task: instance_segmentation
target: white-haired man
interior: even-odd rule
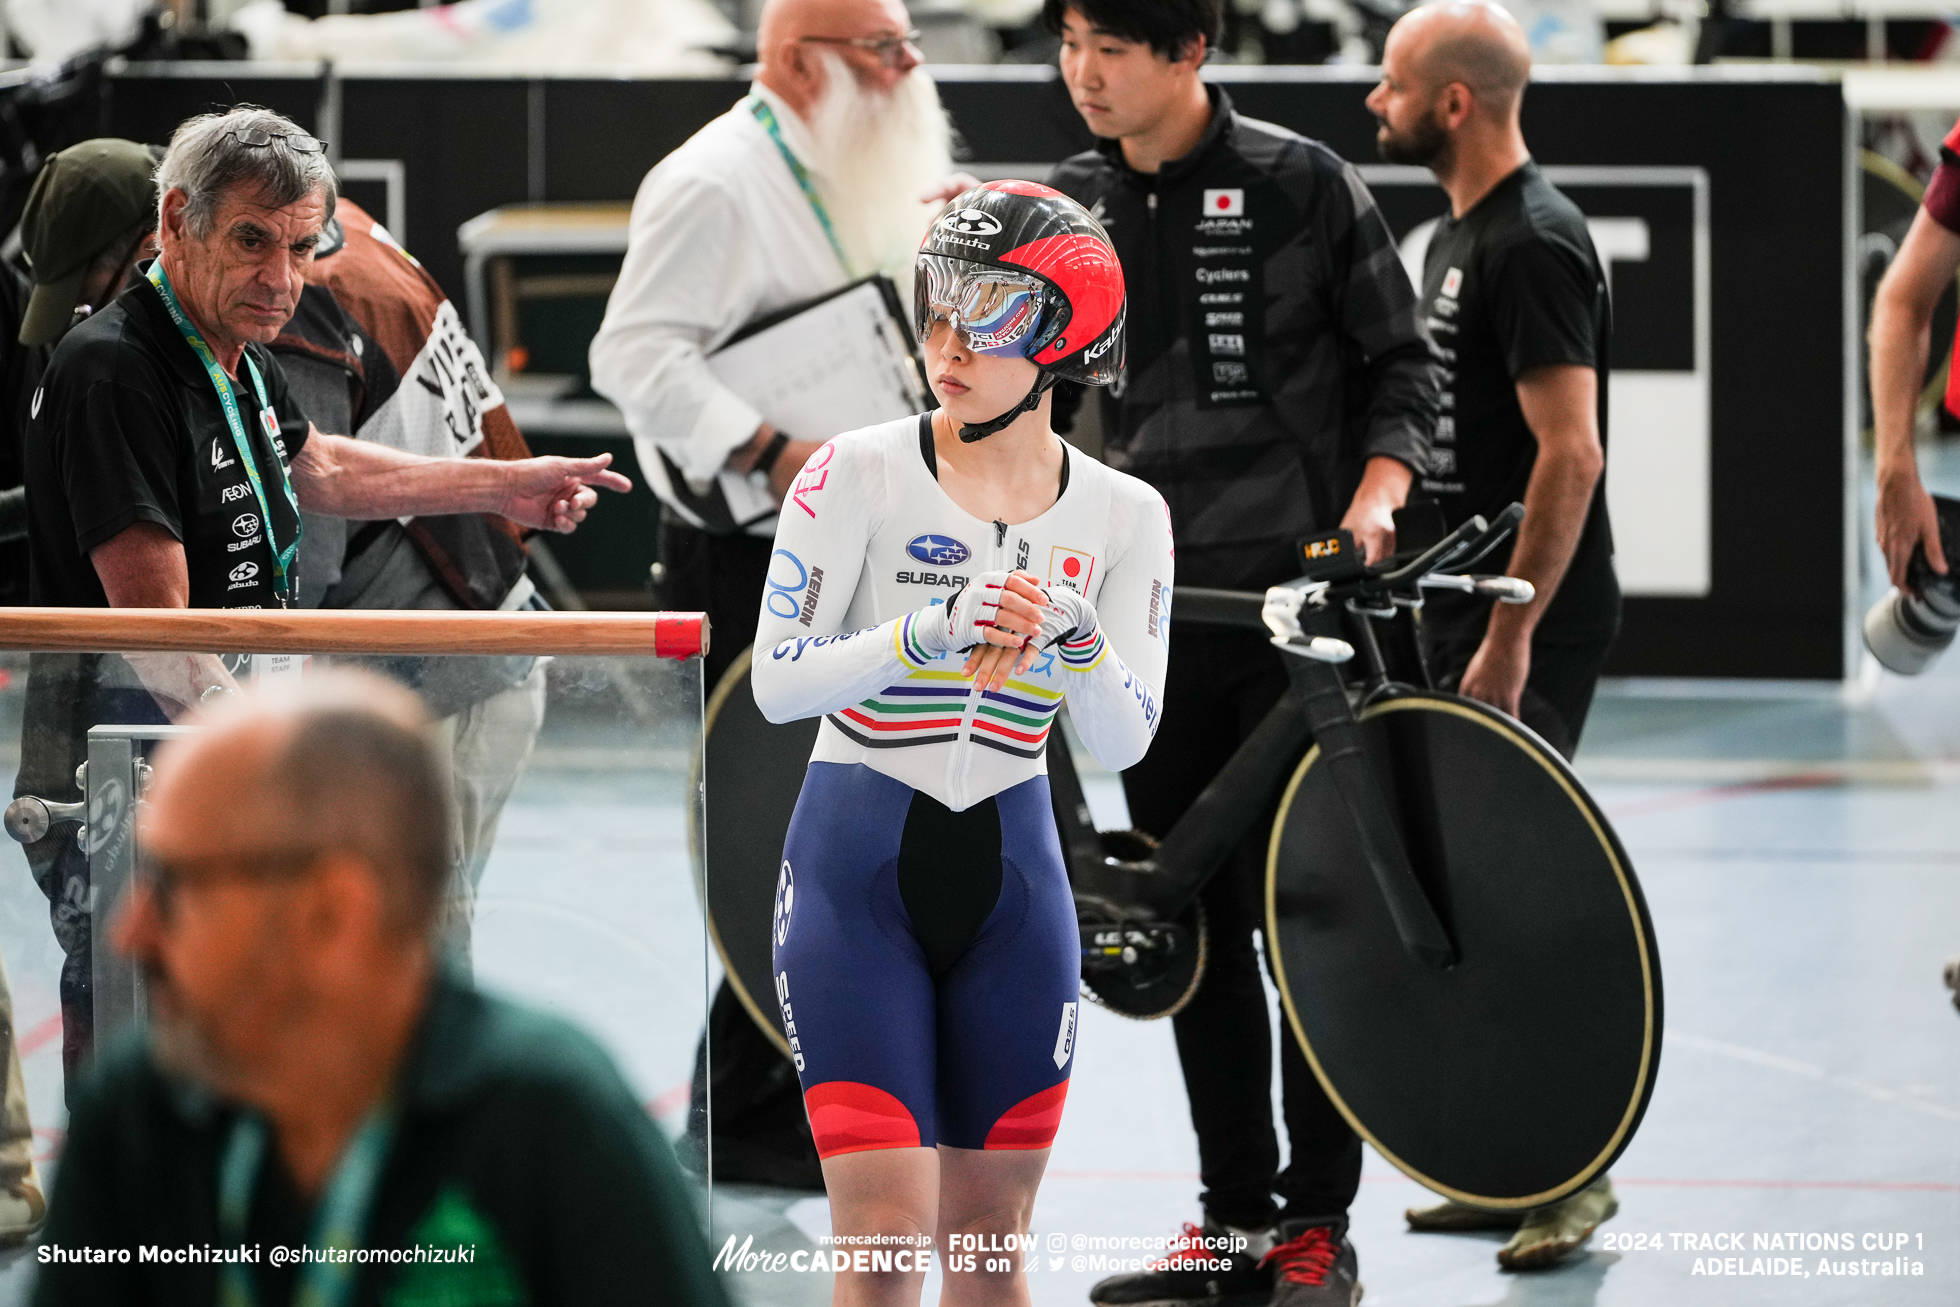
[[[647,175],[634,201],[626,259],[590,354],[593,387],[622,408],[645,475],[664,503],[659,553],[666,575],[661,606],[707,612],[716,637],[703,666],[709,689],[754,638],[776,527],[775,515],[740,522],[714,484],[720,472],[763,473],[778,504],[807,458],[836,431],[779,431],[711,373],[706,356],[755,320],[883,271],[909,299],[912,259],[938,204],[973,183],[951,175],[951,130],[912,39],[909,16],[900,0],[767,0],[759,20],[757,74],[749,95],[678,148]],[[724,1177],[821,1185],[794,1074],[752,1024],[724,985],[715,1002],[716,1173]]]
[[[501,460],[425,457],[318,431],[293,399],[279,365],[266,348],[292,318],[323,229],[334,213],[338,185],[320,142],[272,110],[242,107],[180,124],[157,173],[160,253],[133,288],[68,332],[56,349],[30,406],[24,456],[32,604],[75,607],[258,608],[293,604],[302,510],[371,520],[439,513],[497,513],[528,527],[571,532],[596,502],[595,486],[624,491],[631,485],[601,458]],[[23,732],[23,772],[72,777],[88,726],[99,722],[154,723],[180,717],[209,695],[234,689],[231,675],[214,655],[134,654],[39,662],[30,671],[30,697],[66,704],[69,715],[52,727]],[[89,864],[63,832],[50,890],[67,965],[62,978],[65,1065],[71,1075],[91,1043]]]
[[[628,252],[590,356],[593,386],[622,408],[645,474],[666,506],[660,552],[668,578],[665,606],[707,611],[717,636],[705,670],[711,689],[731,659],[752,642],[776,520],[733,521],[712,481],[722,470],[765,473],[778,503],[806,459],[833,431],[780,432],[710,372],[706,356],[756,319],[883,270],[909,292],[911,262],[936,204],[971,182],[950,180],[950,128],[911,39],[910,20],[900,0],[768,0],[759,19],[758,71],[749,95],[663,160],[643,181],[633,205]]]

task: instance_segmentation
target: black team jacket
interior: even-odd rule
[[[1129,168],[1115,139],[1062,162],[1049,181],[1100,218],[1120,254],[1129,300],[1126,368],[1103,398],[1107,460],[1159,489],[1171,509],[1181,584],[1256,590],[1297,576],[1294,542],[1338,525],[1369,457],[1384,455],[1423,470],[1438,415],[1439,361],[1387,224],[1358,173],[1329,148],[1278,126],[1240,116],[1223,90],[1213,86],[1213,118],[1195,150],[1151,176]]]

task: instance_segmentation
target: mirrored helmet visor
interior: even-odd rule
[[[928,338],[940,320],[948,322],[973,353],[1002,357],[1023,357],[1041,321],[1042,283],[1034,276],[1017,274],[995,267],[932,255],[920,255],[915,282],[917,328],[921,343]]]

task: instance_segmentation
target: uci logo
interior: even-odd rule
[[[907,553],[916,560],[936,566],[949,567],[965,562],[971,555],[969,548],[963,543],[953,538],[939,535],[927,534],[913,538],[907,545]]]
[[[793,909],[794,889],[793,873],[789,862],[785,859],[781,865],[774,907],[774,935],[777,946],[781,947],[786,941]]]
[[[234,534],[242,539],[256,535],[259,530],[259,519],[255,514],[247,513],[239,516],[231,523],[231,528]]]
[[[1002,229],[1001,223],[991,215],[974,208],[964,208],[948,214],[937,225],[943,230],[968,235],[984,236],[999,233]]]

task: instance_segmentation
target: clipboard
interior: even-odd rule
[[[912,415],[938,406],[926,381],[909,314],[904,311],[892,280],[876,273],[814,299],[771,313],[742,328],[706,360],[717,379],[757,409],[768,423],[801,439],[823,440],[840,433]],[[773,517],[777,512],[764,475],[720,472],[705,493],[696,494],[664,451],[662,456],[674,494],[714,534],[733,534]]]

